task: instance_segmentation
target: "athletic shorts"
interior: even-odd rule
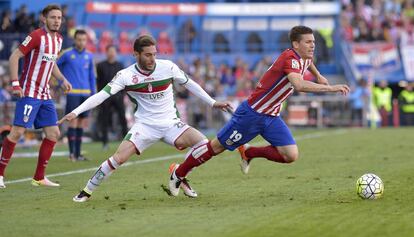
[[[57,113],[54,104],[53,100],[42,100],[29,97],[24,97],[19,99],[16,103],[15,115],[13,125],[28,128],[32,128],[34,124],[35,129],[51,126],[57,126]]]
[[[71,112],[81,104],[87,99],[89,98],[89,96],[77,95],[67,95],[67,99],[66,104],[65,114],[67,114]],[[78,115],[78,118],[84,118],[88,117],[89,113],[89,111],[86,111]]]
[[[165,123],[159,124],[146,124],[138,122],[135,122],[133,126],[126,135],[124,139],[133,142],[140,155],[146,149],[155,143],[161,140],[166,143],[175,147],[180,150],[185,148],[175,146],[175,142],[190,126],[184,123],[178,119],[173,119]]]
[[[278,116],[271,116],[259,113],[255,111],[248,105],[247,101],[245,101],[239,105],[232,117],[218,133],[217,137],[221,144],[227,149],[232,151],[238,147],[249,142],[257,136],[260,135],[273,146],[283,146],[296,144],[296,143],[289,129],[283,120]]]

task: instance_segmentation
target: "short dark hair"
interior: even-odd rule
[[[48,13],[53,10],[58,10],[62,12],[62,10],[60,6],[55,4],[49,4],[51,5],[47,5],[42,11],[42,15],[45,17],[47,17]]]
[[[87,32],[83,29],[77,29],[74,34],[74,38],[76,38],[77,35],[87,35]]]
[[[143,47],[152,46],[156,45],[156,40],[150,35],[142,35],[137,38],[134,43],[134,51],[139,52],[139,53],[143,51]]]
[[[302,35],[307,34],[313,34],[313,30],[310,28],[306,26],[296,26],[292,28],[289,33],[289,38],[291,43],[295,41],[299,42],[302,38]]]

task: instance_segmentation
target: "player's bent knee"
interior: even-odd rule
[[[291,151],[287,153],[284,157],[286,163],[291,163],[297,160],[298,160],[299,156],[299,155],[298,151]]]

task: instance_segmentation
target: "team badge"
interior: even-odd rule
[[[300,69],[300,66],[298,65],[300,65],[298,61],[296,59],[292,59],[292,69]]]
[[[234,143],[231,139],[227,139],[229,140],[226,140],[226,144],[230,146],[234,144]]]
[[[23,118],[23,120],[26,124],[29,120],[29,116],[25,115]]]
[[[101,169],[101,167],[95,174],[96,179],[99,180],[103,180],[105,176],[105,175]]]
[[[22,43],[23,46],[27,46],[32,39],[32,37],[31,36],[27,36],[23,42]]]
[[[72,54],[71,54],[70,58],[73,60],[76,59],[76,55]]]
[[[152,92],[153,88],[151,84],[152,83],[148,83],[148,91],[151,92]]]
[[[139,79],[138,80],[138,76],[137,75],[133,75],[132,78],[132,82],[135,84],[137,84]]]
[[[175,123],[175,125],[177,128],[181,128],[185,126],[185,124],[184,123],[180,121],[180,122]]]

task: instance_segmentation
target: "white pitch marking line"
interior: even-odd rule
[[[128,162],[122,165],[121,167],[125,167],[138,164],[152,163],[155,162],[169,160],[181,157],[185,154],[176,154],[174,155],[166,156],[147,159],[145,160],[134,161]],[[309,139],[314,138],[323,137],[329,135],[336,135],[343,134],[347,132],[347,130],[339,129],[341,130],[336,130],[332,132],[318,132],[299,136],[295,139],[296,141]],[[47,177],[53,177],[68,176],[68,175],[84,173],[94,171],[98,168],[97,167],[93,167],[91,168],[82,169],[71,171],[58,173],[47,175]],[[25,178],[21,179],[14,180],[8,181],[6,181],[5,184],[11,184],[16,183],[27,182],[32,180],[32,178]],[[257,145],[260,143],[252,143]]]

